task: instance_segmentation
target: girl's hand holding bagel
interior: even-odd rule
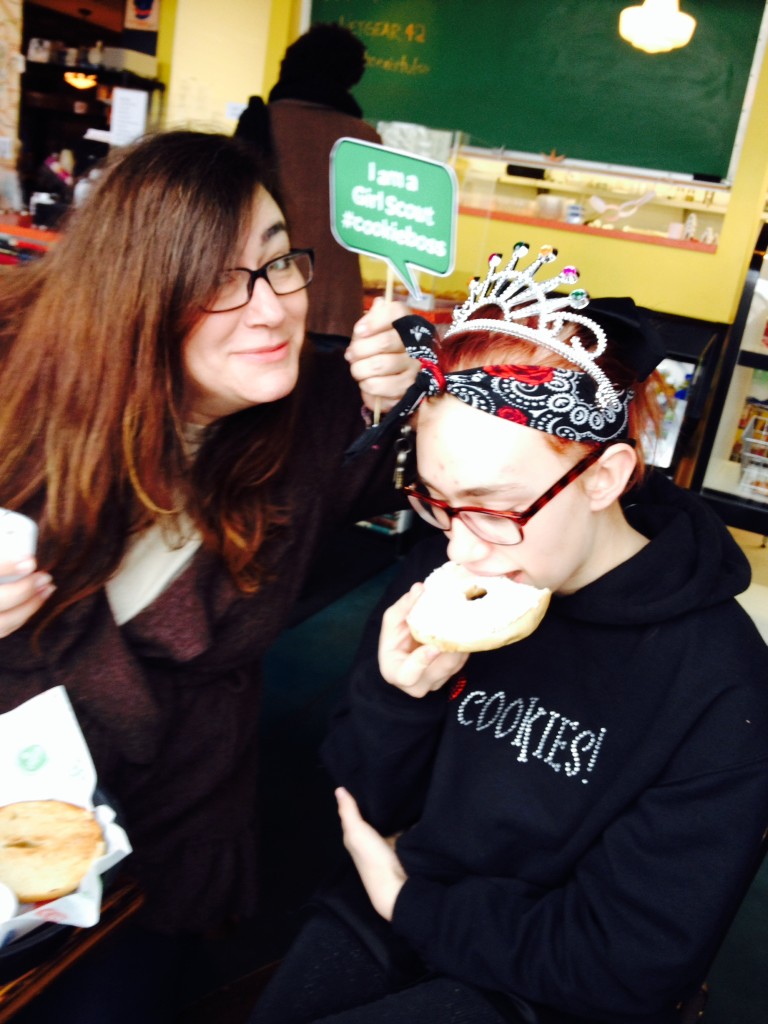
[[[468,657],[467,653],[444,652],[431,645],[422,645],[414,639],[406,621],[408,615],[424,590],[424,583],[415,583],[408,592],[386,611],[383,618],[378,650],[380,671],[386,681],[414,697],[423,697],[428,693],[439,689],[462,668]]]

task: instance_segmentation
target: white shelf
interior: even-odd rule
[[[735,497],[744,497],[739,488],[739,483],[741,468],[740,463],[729,460],[713,458],[709,463],[703,484],[704,488],[731,494]]]

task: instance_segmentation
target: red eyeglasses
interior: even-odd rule
[[[606,449],[601,447],[593,450],[570,469],[523,512],[507,511],[495,511],[477,507],[454,507],[421,491],[415,485],[406,485],[403,489],[415,511],[428,523],[446,532],[450,530],[452,518],[459,518],[466,527],[479,538],[490,543],[502,545],[517,545],[523,540],[523,528],[533,516],[598,460]]]

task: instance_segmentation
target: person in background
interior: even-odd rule
[[[74,182],[74,157],[72,151],[66,148],[60,151],[49,154],[38,169],[35,185],[36,190],[56,196],[63,203],[71,202]]]
[[[630,299],[597,300],[580,313],[587,293],[548,298],[546,290],[575,281],[574,267],[537,286],[534,273],[555,258],[548,246],[523,270],[516,269],[527,248],[520,243],[506,267],[494,256],[486,280],[477,279],[440,345],[427,321],[409,316],[395,325],[425,367],[403,405],[382,422],[372,441],[415,411],[416,465],[404,490],[420,516],[446,534],[415,548],[369,628],[322,754],[335,783],[344,840],[358,874],[319,892],[313,913],[252,1015],[251,1024],[371,1024],[438,1020],[443,1024],[679,1024],[678,1003],[697,990],[759,864],[762,833],[768,823],[768,649],[734,596],[749,585],[749,564],[720,520],[699,498],[644,467],[642,446],[657,417],[649,379],[663,352]],[[447,558],[482,579],[499,576],[553,592],[539,628],[518,643],[470,656],[415,642],[406,621],[427,575]]]
[[[275,187],[296,245],[314,248],[317,255],[317,271],[310,300],[308,326],[315,341],[322,347],[344,346],[363,310],[363,286],[358,256],[335,241],[330,228],[329,159],[331,151],[338,138],[349,137],[372,143],[381,143],[380,135],[362,119],[362,110],[349,90],[362,78],[365,68],[365,45],[350,31],[339,24],[314,24],[308,31],[288,47],[282,60],[279,80],[272,89],[266,107],[260,97],[251,97],[234,134],[250,143],[272,162]]]
[[[39,524],[38,565],[0,566],[0,575],[25,572],[24,579],[0,585],[0,713],[55,685],[66,687],[95,763],[100,787],[115,800],[134,850],[128,865],[146,893],[133,948],[101,973],[110,1009],[87,1003],[98,987],[68,971],[70,1001],[56,985],[35,1009],[48,1005],[53,1021],[167,1020],[175,959],[188,940],[258,912],[256,865],[258,830],[256,799],[261,658],[286,622],[319,546],[337,524],[392,507],[391,461],[383,450],[355,466],[342,466],[342,452],[364,428],[360,402],[392,404],[416,374],[390,322],[398,308],[381,305],[360,322],[347,353],[319,353],[305,344],[307,301],[314,265],[312,251],[293,247],[282,210],[262,184],[262,169],[252,149],[226,135],[176,131],[151,136],[115,155],[46,257],[0,278],[0,506],[24,512]]]

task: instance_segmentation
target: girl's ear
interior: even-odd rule
[[[608,448],[594,465],[585,473],[585,488],[595,512],[607,507],[619,499],[624,492],[637,463],[637,455],[633,446],[623,443],[618,443]]]

